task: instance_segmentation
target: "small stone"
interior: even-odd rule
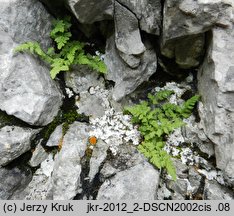
[[[59,146],[60,142],[63,137],[63,125],[61,124],[62,125],[58,125],[55,129],[50,136],[48,142],[47,140],[46,146],[50,147]]]
[[[103,161],[106,159],[107,155],[107,151],[109,147],[106,143],[99,139],[97,143],[94,148],[92,145],[93,149],[92,156],[90,160],[90,166],[89,175],[90,183],[94,178],[95,176],[98,172]]]
[[[35,149],[31,158],[29,162],[27,163],[32,167],[36,167],[40,165],[48,156],[48,154],[45,150],[41,145],[40,143],[42,142],[39,142]]]

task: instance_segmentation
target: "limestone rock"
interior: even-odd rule
[[[137,55],[141,54],[145,51],[145,47],[141,40],[140,32],[139,29],[138,25],[138,21],[135,15],[129,10],[120,4],[116,0],[115,5],[115,41],[117,49],[122,52],[129,55]]]
[[[15,191],[24,189],[31,180],[32,176],[30,169],[20,169],[16,167],[11,169],[4,168],[0,168],[0,200],[5,200],[10,199],[10,198]]]
[[[99,21],[108,19],[112,19],[113,15],[113,0],[64,0],[73,13],[75,15],[79,22],[89,24]]]
[[[13,115],[32,125],[45,125],[51,122],[56,115],[62,103],[62,96],[58,87],[54,81],[50,77],[48,67],[36,58],[31,55],[23,54],[20,53],[14,54],[13,49],[21,43],[28,41],[38,41],[44,49],[51,43],[49,36],[51,25],[50,23],[51,17],[44,8],[41,3],[35,0],[29,1],[12,0],[6,1],[1,0],[0,17],[0,101],[1,99],[0,109],[6,111],[9,115]],[[20,23],[20,25],[16,25],[15,23]]]
[[[197,1],[189,0],[166,0],[165,3],[164,10],[163,31],[161,43],[161,51],[163,55],[169,58],[175,58],[176,63],[178,64],[180,68],[185,69],[192,68],[198,66],[202,59],[204,52],[205,37],[204,33],[211,29],[216,25],[218,25],[226,28],[232,26],[231,20],[232,12],[232,8],[231,1],[227,0],[212,1],[202,0]]]
[[[50,147],[57,146],[58,146],[63,136],[63,128],[62,124],[60,125],[58,125],[55,129],[50,136],[48,142],[47,140],[46,146]]]
[[[115,86],[113,90],[113,99],[118,101],[135,90],[142,82],[147,81],[152,74],[156,72],[157,63],[156,54],[153,48],[149,47],[143,54],[140,58],[142,63],[136,68],[131,68],[127,66],[120,56],[117,49],[116,49],[114,41],[114,37],[112,35],[107,41],[106,53],[105,58],[105,62],[108,68],[107,79],[115,82]]]
[[[35,149],[31,158],[29,162],[29,165],[32,167],[36,167],[40,165],[48,156],[48,154],[45,150],[39,142]]]
[[[99,75],[97,71],[94,71],[88,67],[84,65],[78,65],[76,69],[68,73],[65,73],[65,78],[66,86],[70,87],[76,94],[88,91],[91,87],[95,87],[98,86],[102,88],[104,88],[104,82],[103,78],[99,78]]]
[[[89,177],[90,183],[94,178],[95,176],[98,172],[100,168],[102,162],[106,159],[107,155],[107,151],[109,147],[106,143],[99,139],[93,150],[91,159],[90,160],[90,164]]]
[[[205,200],[232,200],[234,199],[234,195],[233,191],[230,190],[220,185],[215,181],[206,181],[204,190],[204,194],[203,195]]]
[[[234,182],[234,84],[233,86],[234,78],[234,28],[225,30],[216,27],[212,32],[212,37],[210,34],[210,44],[208,53],[202,66],[199,71],[198,78],[198,88],[202,98],[202,102],[199,106],[199,111],[201,119],[201,123],[205,132],[208,137],[215,145],[215,154],[217,167],[223,170],[227,176],[231,177],[233,184]]]
[[[160,31],[161,23],[161,1],[159,0],[118,0],[121,4],[127,8],[133,13],[134,13],[138,20],[139,21],[140,29],[147,32],[148,33],[152,34],[159,35]]]
[[[69,129],[64,137],[62,148],[55,158],[52,180],[53,188],[52,186],[53,200],[66,200],[74,198],[80,188],[81,158],[85,155],[85,151],[87,147],[90,127],[86,123],[74,122]]]
[[[105,112],[110,105],[110,103],[108,99],[109,93],[109,91],[103,89],[98,86],[94,87],[91,87],[89,91],[83,92],[80,93],[79,100],[76,101],[76,105],[78,108],[78,113],[83,114],[87,116],[89,116],[93,118],[96,118],[104,116]]]
[[[49,155],[48,155],[47,159],[42,162],[40,168],[36,170],[30,182],[24,190],[19,190],[14,193],[11,197],[10,199],[17,200],[45,200],[52,199],[52,195],[51,191],[52,185],[51,176],[53,169],[54,164],[53,155],[51,154]]]
[[[154,200],[156,195],[157,190],[159,181],[159,175],[158,171],[154,169],[151,165],[146,162],[146,163],[136,165],[131,168],[121,172],[119,172],[113,177],[105,181],[100,188],[98,193],[97,200]]]
[[[231,20],[232,6],[232,0],[220,0],[216,1],[208,0],[200,0],[196,1],[190,0],[165,0],[164,10],[163,33],[163,37],[164,41],[166,41],[190,35],[195,35],[210,30],[213,26],[217,25],[226,26],[232,26]]]
[[[0,129],[0,167],[1,165],[5,165],[7,164],[21,155],[31,149],[31,142],[32,140],[39,131],[37,130],[28,129],[19,127],[11,126],[6,126]]]

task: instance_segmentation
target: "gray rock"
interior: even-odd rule
[[[47,159],[41,163],[41,168],[37,169],[32,178],[32,179],[25,189],[16,191],[10,198],[10,199],[17,200],[45,200],[52,199],[51,189],[52,187],[51,175],[53,170],[54,163],[53,156],[51,153],[50,155],[48,155]]]
[[[11,169],[4,168],[0,168],[0,200],[5,200],[10,199],[10,198],[15,191],[19,190],[24,189],[31,180],[32,178],[32,174],[30,169],[20,169],[16,167]]]
[[[232,10],[231,1],[210,1],[202,0],[198,1],[188,0],[166,0],[165,3],[164,10],[163,31],[161,43],[161,51],[163,55],[169,58],[175,58],[176,62],[180,68],[187,69],[192,68],[198,66],[202,59],[204,52],[205,36],[203,33],[213,28],[213,26],[218,25],[225,27],[232,26],[231,19]]]
[[[40,61],[31,55],[23,54],[19,53],[14,55],[13,50],[18,44],[28,41],[37,41],[45,48],[52,43],[49,38],[51,16],[45,10],[41,3],[35,0],[30,1],[10,0],[1,2],[0,14],[0,101],[1,99],[0,109],[6,111],[9,115],[13,115],[30,124],[35,125],[46,125],[52,121],[62,103],[62,96],[58,87],[54,81],[50,77],[48,68]],[[15,25],[15,23],[20,23],[20,25]]]
[[[61,124],[62,125],[58,125],[55,129],[50,136],[48,142],[47,140],[46,146],[51,147],[55,146],[59,146],[59,144],[61,140],[63,137],[63,125]]]
[[[224,30],[216,27],[212,32],[213,37],[210,40],[210,44],[207,55],[203,64],[198,73],[198,86],[199,92],[202,97],[202,103],[199,104],[199,112],[201,119],[201,124],[207,137],[215,144],[215,154],[217,167],[224,171],[226,175],[234,179],[234,87],[233,83],[234,79],[234,57],[233,59],[234,51],[234,28]]]
[[[174,192],[173,194],[172,192],[171,199],[174,200],[185,200],[185,197],[180,194],[181,193]]]
[[[115,5],[115,41],[117,49],[123,53],[130,55],[137,55],[141,54],[145,51],[145,47],[141,40],[140,31],[138,25],[138,21],[135,15],[129,10],[125,7],[120,4],[116,0]]]
[[[163,34],[163,38],[164,42],[174,39],[177,39],[185,36],[194,35],[210,30],[213,26],[217,25],[226,26],[232,26],[231,20],[232,6],[232,1],[228,0],[214,1],[208,0],[201,0],[197,1],[189,0],[166,0],[164,6]]]
[[[195,67],[199,65],[202,59],[203,55],[205,51],[205,34],[197,34],[199,35],[192,36],[185,38],[177,43],[176,42],[175,49],[175,59],[180,68],[186,69]]]
[[[99,75],[97,71],[94,71],[88,67],[84,65],[78,65],[76,69],[68,73],[65,73],[65,78],[66,86],[70,87],[76,94],[80,93],[84,91],[88,91],[91,87],[95,87],[98,86],[102,88],[104,88],[104,82],[103,78],[99,78]]]
[[[185,69],[191,68],[195,67],[199,65],[202,59],[203,55],[205,51],[205,34],[196,34],[198,35],[189,36],[176,40],[171,40],[161,47],[161,53],[165,56],[169,58],[175,58],[175,61],[180,68]]]
[[[39,131],[40,130],[37,130],[22,128],[14,126],[6,126],[0,129],[0,166],[2,165],[6,165],[21,155],[31,149],[31,142],[32,140]]]
[[[169,199],[171,197],[172,193],[170,190],[169,191],[164,183],[158,190],[157,193],[157,200],[162,200]]]
[[[38,145],[36,147],[30,160],[28,163],[31,167],[36,167],[40,165],[43,161],[45,161],[48,156],[48,154],[39,142]]]
[[[104,182],[105,179],[110,177],[114,175],[118,172],[118,169],[114,168],[111,164],[106,162],[100,172],[100,181]]]
[[[232,191],[228,189],[223,186],[222,186],[215,181],[209,181],[207,180],[205,184],[204,192],[203,195],[205,200],[232,200],[234,199],[234,195],[233,191]]]
[[[78,95],[80,95],[79,100],[76,101],[76,105],[78,108],[78,113],[83,114],[87,116],[91,116],[94,118],[96,118],[104,116],[106,108],[108,107],[110,103],[108,99],[108,96],[109,92],[102,89],[97,86],[96,88],[92,87],[91,87],[89,92],[82,92]]]
[[[105,159],[106,159],[107,155],[107,151],[109,147],[106,143],[101,140],[98,140],[98,141],[94,148],[93,149],[92,156],[90,160],[90,167],[89,174],[88,174],[90,182],[94,179],[95,175],[99,172],[100,166]]]
[[[74,122],[69,129],[64,137],[62,148],[55,158],[54,167],[52,178],[52,185],[53,183],[52,191],[54,200],[66,200],[73,199],[78,192],[80,188],[81,160],[85,153],[87,146],[89,136],[89,132],[90,128],[86,123]]]
[[[198,173],[194,167],[190,167],[189,171],[189,175],[188,179],[190,186],[189,191],[193,194],[197,193],[201,185],[202,176]]]
[[[188,167],[185,163],[184,165],[180,159],[178,159],[172,158],[173,163],[176,169],[176,173],[178,177],[184,179],[188,177],[188,175],[189,165]]]
[[[119,2],[127,8],[133,13],[134,13],[138,20],[139,21],[140,29],[147,32],[148,33],[158,35],[160,34],[161,22],[162,18],[161,17],[161,0],[118,0],[118,2]]]
[[[108,68],[107,79],[115,82],[115,86],[113,90],[113,99],[118,101],[135,90],[142,82],[147,81],[152,74],[156,72],[157,63],[156,54],[154,50],[150,47],[145,51],[141,57],[141,63],[138,67],[133,69],[127,66],[119,55],[118,51],[115,46],[113,35],[107,41],[106,53],[105,58],[105,62]]]
[[[123,53],[120,51],[118,52],[120,56],[124,61],[124,62],[128,64],[128,66],[129,66],[134,69],[135,68],[136,68],[140,65],[141,61],[141,60],[138,56],[130,55]]]
[[[99,190],[97,197],[97,200],[127,200],[125,199],[132,200],[154,200],[155,198],[159,182],[159,172],[152,167],[151,165],[146,162],[146,163],[139,164],[127,170],[117,173],[114,177],[109,179],[104,182]]]
[[[176,196],[180,195],[184,200],[185,198],[188,193],[188,181],[187,179],[183,179],[177,178],[178,179],[174,182],[175,181],[171,181],[167,184],[167,188],[173,191],[172,196],[175,197],[172,199],[175,199]]]
[[[99,21],[113,18],[113,9],[114,11],[113,4],[113,0],[64,0],[73,13],[75,15],[79,22],[89,24]]]
[[[182,133],[185,140],[185,142],[193,144],[198,147],[200,151],[208,155],[208,157],[214,156],[215,154],[214,149],[214,145],[208,138],[202,129],[200,123],[195,122],[195,116],[192,116],[185,120],[186,121],[186,125],[182,128]]]

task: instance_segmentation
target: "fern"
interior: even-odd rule
[[[107,68],[103,61],[101,60],[99,56],[94,56],[85,53],[84,48],[85,48],[85,44],[81,42],[71,40],[72,35],[70,31],[71,25],[70,21],[70,17],[67,17],[63,20],[55,20],[53,23],[53,28],[51,32],[50,31],[50,36],[54,41],[56,45],[56,48],[51,47],[45,52],[41,47],[39,43],[35,42],[27,42],[20,45],[15,49],[15,52],[27,52],[33,54],[35,54],[50,65],[51,68],[50,73],[52,80],[62,71],[69,71],[73,65],[86,65],[95,70],[101,73],[107,73]]]
[[[196,102],[199,100],[199,96],[194,96],[185,102],[180,106],[174,104],[168,103],[168,97],[175,92],[167,90],[163,90],[154,95],[148,93],[148,101],[144,101],[139,104],[129,107],[125,108],[125,112],[126,112],[132,115],[132,122],[139,125],[139,130],[143,138],[143,142],[138,146],[138,150],[148,158],[150,162],[160,169],[164,167],[171,176],[173,180],[176,180],[176,171],[170,156],[165,150],[163,150],[165,143],[166,136],[170,134],[175,129],[180,127],[184,125],[183,118],[187,118],[191,113],[194,107]]]

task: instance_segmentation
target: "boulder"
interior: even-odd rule
[[[80,176],[82,167],[81,166],[81,159],[85,154],[88,142],[89,134],[90,127],[86,123],[74,122],[69,129],[64,137],[62,148],[59,153],[55,156],[54,167],[52,177],[52,191],[54,200],[66,200],[73,199],[76,195],[81,187]]]
[[[119,4],[120,3],[129,10],[133,13],[134,13],[137,18],[139,22],[140,29],[148,33],[158,35],[160,34],[161,22],[162,19],[161,14],[162,7],[161,4],[161,0],[118,0]]]
[[[108,38],[107,43],[106,49],[105,62],[108,68],[108,73],[106,76],[107,79],[115,82],[115,86],[112,95],[113,99],[117,101],[122,99],[125,96],[131,93],[143,82],[148,80],[151,75],[156,72],[157,64],[156,54],[154,50],[151,46],[146,43],[144,44],[147,48],[145,52],[139,57],[141,62],[139,66],[135,68],[130,68],[123,60],[120,56],[115,44],[113,35],[112,37]]]
[[[217,167],[223,170],[226,176],[230,177],[233,185],[234,181],[234,84],[233,86],[234,78],[234,29],[233,27],[229,29],[214,28],[210,37],[210,43],[208,51],[203,64],[199,70],[198,77],[198,88],[199,92],[202,97],[202,101],[199,106],[199,111],[205,133],[208,137],[215,145],[215,154]]]
[[[51,17],[42,5],[41,3],[35,0],[29,1],[12,0],[6,1],[1,0],[0,17],[0,102],[0,109],[7,112],[7,114],[16,116],[18,118],[32,125],[45,125],[51,122],[56,115],[62,103],[62,95],[57,85],[50,77],[48,67],[39,60],[31,55],[19,53],[14,54],[14,48],[21,43],[28,41],[38,41],[44,49],[52,43],[49,38],[49,34],[51,27]]]
[[[200,0],[196,1],[192,0],[166,0],[164,5],[164,9],[163,16],[164,14],[163,27],[163,41],[166,42],[170,40],[180,38],[191,35],[195,35],[204,32],[208,31],[216,25],[219,25],[225,27],[232,26],[230,18],[232,11],[232,0]]]
[[[14,126],[6,126],[0,129],[0,166],[5,165],[6,165],[24,153],[30,150],[31,146],[31,142],[32,140],[39,131],[39,130],[28,129]]]
[[[169,58],[174,58],[179,67],[183,69],[187,69],[192,68],[198,66],[201,62],[204,53],[205,37],[204,31],[205,33],[217,25],[221,26],[225,28],[233,25],[232,24],[230,19],[232,12],[232,2],[229,0],[217,0],[219,1],[203,0],[196,1],[190,0],[166,0],[164,7],[163,31],[161,43],[161,53],[165,56]]]
[[[135,15],[128,9],[120,4],[116,0],[115,5],[115,43],[118,50],[128,55],[138,55],[142,54],[145,50],[145,47],[141,40],[140,32],[138,24],[138,21]]]
[[[71,10],[78,20],[79,22],[89,24],[99,21],[113,18],[113,9],[114,11],[113,4],[113,0],[64,0],[69,9]]]
[[[158,187],[159,181],[159,172],[156,170],[149,163],[145,162],[132,167],[128,169],[118,173],[113,177],[106,180],[101,186],[98,192],[97,200],[154,200],[156,197],[156,192]]]
[[[94,148],[93,149],[92,155],[90,161],[90,168],[88,176],[89,176],[89,181],[92,182],[96,175],[98,173],[102,163],[103,163],[107,156],[107,151],[109,147],[109,145],[104,142],[105,141],[99,140],[98,141]]]

